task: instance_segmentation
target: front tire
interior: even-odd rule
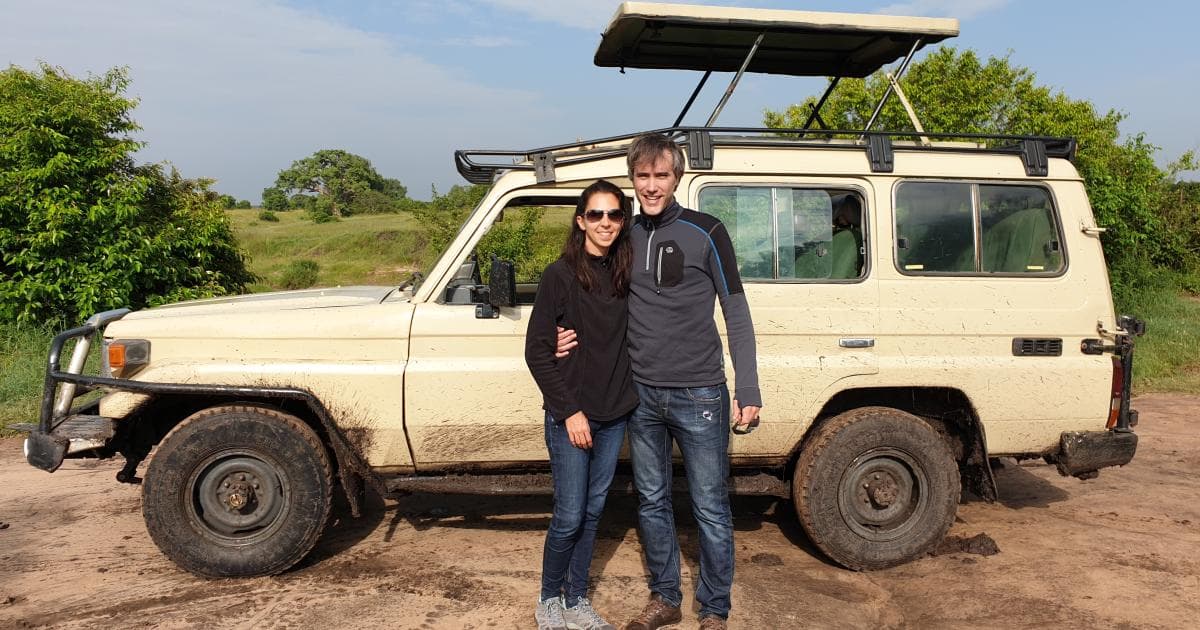
[[[816,428],[800,455],[793,483],[793,498],[798,517],[809,538],[832,560],[852,570],[870,570],[891,567],[922,557],[942,540],[953,522],[960,494],[960,482],[957,464],[946,442],[928,423],[910,414],[886,407],[867,407],[840,414]]]
[[[314,430],[296,417],[268,408],[245,406],[224,406],[203,410],[182,421],[160,442],[148,468],[143,486],[143,515],[149,533],[160,550],[184,570],[206,577],[243,577],[275,574],[290,568],[312,549],[324,528],[330,510],[332,489],[331,467],[325,449]]]

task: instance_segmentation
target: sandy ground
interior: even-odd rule
[[[1,440],[0,453],[0,627],[326,628],[332,627],[447,628],[531,628],[549,499],[409,496],[399,501],[375,501],[364,518],[337,517],[309,559],[281,577],[207,581],[178,570],[154,547],[141,522],[139,488],[115,483],[118,462],[69,462],[52,477],[23,463],[19,440]],[[855,573],[830,565],[808,543],[787,502],[755,498],[735,499],[737,571],[730,628],[1196,628],[1200,620],[1200,397],[1156,395],[1139,398],[1141,444],[1134,462],[1088,481],[1064,478],[1039,461],[1018,464],[1008,459],[997,475],[1003,501],[991,505],[972,499],[962,504],[950,538],[987,534],[1000,550],[995,556],[953,551],[881,572]],[[601,528],[593,568],[595,606],[615,621],[624,622],[639,610],[646,594],[632,497],[613,498]],[[684,497],[676,498],[685,552],[685,592],[697,573],[696,534]],[[683,628],[695,627],[693,602],[688,596]]]

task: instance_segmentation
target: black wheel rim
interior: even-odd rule
[[[261,453],[247,450],[226,450],[209,457],[197,467],[189,479],[187,505],[192,522],[203,535],[220,543],[231,545],[249,544],[268,537],[281,526],[290,503],[289,483],[286,476],[275,462]]]
[[[838,496],[840,512],[848,527],[864,539],[877,542],[891,541],[903,537],[911,531],[927,508],[929,483],[926,469],[918,460],[902,450],[890,447],[882,447],[867,451],[860,455],[848,466],[841,479]]]

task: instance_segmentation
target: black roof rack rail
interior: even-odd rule
[[[535,171],[538,183],[554,181],[556,168],[624,155],[632,139],[647,133],[668,134],[687,147],[691,142],[701,142],[699,159],[689,159],[694,170],[711,169],[711,156],[716,147],[779,146],[806,145],[845,150],[863,150],[881,169],[890,166],[890,153],[896,151],[975,152],[1015,155],[1021,157],[1029,176],[1044,176],[1048,158],[1074,159],[1078,145],[1074,138],[1027,135],[1010,135],[905,131],[880,131],[744,127],[709,127],[675,126],[525,150],[460,149],[454,152],[455,168],[470,183],[490,183],[501,172],[520,170]],[[979,146],[948,145],[932,142],[925,144],[922,139],[948,141],[972,142]],[[915,144],[896,145],[895,140],[912,140]],[[830,140],[851,140],[847,143],[832,144]]]

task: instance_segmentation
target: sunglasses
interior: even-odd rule
[[[591,223],[599,222],[604,216],[608,216],[609,220],[616,223],[624,222],[626,212],[622,209],[610,209],[606,210],[598,209],[588,209],[583,214],[586,220]]]

